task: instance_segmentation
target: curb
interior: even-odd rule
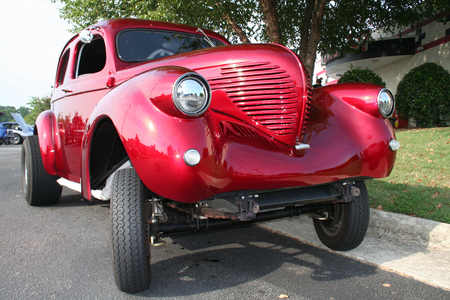
[[[369,227],[371,232],[379,237],[386,237],[394,241],[402,243],[414,243],[428,248],[429,249],[437,249],[446,252],[450,252],[450,224],[399,214],[375,209],[371,209],[371,217]]]
[[[450,224],[433,221],[375,209],[371,209],[371,216],[368,231],[364,240],[360,246],[350,251],[344,252],[338,252],[342,255],[374,265],[381,269],[397,273],[403,276],[408,276],[431,285],[450,291],[450,273],[447,268],[450,264]],[[332,251],[322,244],[316,234],[311,218],[307,214],[296,217],[260,223],[261,226],[267,229],[296,239],[326,250]]]

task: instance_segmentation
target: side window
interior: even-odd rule
[[[97,73],[103,69],[106,63],[106,51],[104,42],[102,38],[98,37],[88,44],[81,44],[79,51],[78,62],[76,68],[75,77],[78,77],[87,74]]]
[[[60,62],[60,63],[57,74],[56,81],[56,87],[57,87],[63,84],[67,68],[69,59],[69,56],[70,50],[67,50],[64,54]]]

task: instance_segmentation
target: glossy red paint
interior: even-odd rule
[[[148,126],[137,127],[136,124],[128,125],[131,119],[127,119],[123,132],[134,132],[125,138],[133,165],[144,183],[155,192],[168,198],[186,202],[192,202],[207,198],[219,193],[240,190],[256,190],[284,188],[318,184],[350,178],[365,177],[386,177],[391,171],[395,158],[395,153],[389,150],[388,143],[394,137],[388,122],[368,115],[347,105],[341,101],[336,100],[330,105],[343,113],[340,118],[332,114],[325,115],[325,126],[317,126],[315,111],[311,119],[311,129],[307,131],[307,139],[314,136],[310,141],[311,149],[296,152],[287,146],[275,141],[248,124],[218,112],[213,111],[207,112],[203,118],[191,120],[177,120],[153,111],[146,111],[142,115],[150,115]],[[192,148],[199,150],[203,159],[197,167],[189,167],[183,162],[182,157],[185,151]],[[132,112],[138,114],[144,107],[137,105],[131,105]],[[347,121],[348,116],[353,116],[353,120]],[[366,126],[360,126],[359,122],[363,122]],[[379,127],[386,128],[380,132]],[[173,188],[174,183],[179,188]]]
[[[61,146],[59,140],[59,135],[56,129],[56,119],[52,111],[48,110],[41,113],[38,117],[36,121],[36,128],[38,128],[39,144],[42,156],[43,164],[46,171],[48,173],[51,175],[57,175],[56,166],[56,162],[60,161],[60,157]]]
[[[211,104],[211,108],[252,123],[260,130],[270,135],[275,134],[274,138],[283,143],[293,146],[299,134],[299,127],[303,122],[305,113],[307,89],[308,89],[306,72],[298,57],[286,48],[278,45],[237,45],[204,49],[176,55],[149,63],[141,64],[130,70],[117,71],[117,80],[121,82],[134,74],[144,72],[150,68],[157,68],[163,66],[182,66],[197,72],[206,78],[210,84],[214,95],[218,95]],[[281,119],[284,123],[289,120],[286,130],[282,128],[277,131]],[[272,117],[279,116],[274,119],[264,119],[263,115]],[[263,100],[265,104],[257,103],[257,100]],[[270,110],[264,109],[270,106]]]
[[[341,99],[350,105],[375,117],[380,118],[384,118],[379,112],[377,102],[378,94],[380,90],[380,86],[372,84],[348,83],[339,85],[336,89],[336,86],[332,86],[332,92],[335,98]],[[326,86],[322,91],[328,90]]]
[[[144,184],[151,190],[162,197],[182,202],[194,202],[229,191],[279,189],[322,184],[348,179],[387,177],[394,166],[395,152],[389,151],[389,141],[395,138],[392,127],[378,112],[376,101],[381,87],[365,84],[349,84],[329,86],[310,91],[306,71],[297,56],[287,48],[277,45],[230,45],[187,52],[149,62],[125,63],[118,58],[115,45],[117,33],[132,28],[150,28],[198,34],[196,28],[159,22],[131,20],[112,20],[95,25],[94,36],[103,38],[106,54],[106,63],[102,69],[92,74],[76,77],[77,59],[82,45],[77,36],[68,43],[61,56],[52,104],[52,112],[46,112],[38,118],[37,127],[47,172],[81,183],[83,196],[89,199],[91,187],[91,148],[99,125],[106,120],[112,123],[134,168]],[[178,77],[187,72],[196,72],[208,80],[212,91],[212,101],[209,109],[201,116],[193,118],[184,116],[175,108],[171,97],[173,86]],[[196,149],[201,155],[201,162],[193,168],[185,164],[183,156],[188,149]],[[312,148],[307,150],[294,150],[298,142],[308,143]],[[207,31],[209,36],[228,43],[222,36]],[[66,52],[69,56],[66,69],[61,67]]]

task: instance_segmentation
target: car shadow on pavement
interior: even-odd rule
[[[59,202],[58,203],[53,205],[43,206],[44,207],[54,207],[55,209],[60,208],[74,207],[93,206],[99,206],[103,205],[109,207],[109,201],[101,201],[96,199],[88,200],[84,199],[81,194],[75,191],[73,191],[67,188],[63,188],[63,192]]]
[[[378,268],[339,255],[330,251],[319,249],[291,238],[280,235],[258,227],[254,226],[250,228],[228,230],[205,234],[167,239],[166,245],[159,247],[152,247],[152,283],[150,289],[138,295],[156,297],[173,297],[191,295],[226,289],[240,285],[252,284],[253,281],[263,281],[268,284],[275,285],[282,290],[301,285],[304,288],[317,282],[341,282],[346,279],[368,277],[374,274]],[[263,294],[267,292],[261,288],[257,293]],[[343,270],[351,270],[351,273]]]
[[[257,282],[276,286],[279,290],[290,289],[294,286],[300,291],[311,287],[320,282],[330,285],[331,290],[339,288],[343,281],[370,277],[377,272],[377,268],[327,250],[321,249],[292,238],[269,231],[258,226],[249,226],[241,228],[235,228],[168,238],[164,238],[166,244],[160,247],[151,246],[152,256],[151,268],[152,272],[152,282],[149,289],[135,295],[145,297],[180,297],[237,288],[243,285],[253,286]],[[109,209],[109,202],[97,201],[87,201],[78,193],[65,189],[60,201],[54,208],[88,207],[92,206],[102,209]],[[257,290],[258,297],[269,296],[267,291],[262,287]]]

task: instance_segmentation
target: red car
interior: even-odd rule
[[[150,243],[159,243],[162,236],[236,225],[302,214],[311,214],[319,238],[326,246],[336,250],[349,250],[358,246],[364,238],[369,223],[369,202],[364,180],[388,176],[394,165],[398,143],[388,119],[394,111],[394,100],[390,90],[370,84],[339,84],[312,89],[307,71],[297,55],[285,47],[274,44],[232,45],[221,35],[194,27],[142,20],[123,19],[105,21],[91,26],[69,41],[60,55],[51,107],[37,118],[34,135],[24,141],[22,155],[22,170],[26,200],[31,205],[49,205],[59,201],[63,184],[79,190],[85,199],[111,200],[112,244],[115,278],[120,291],[136,292],[148,289],[150,282]]]

